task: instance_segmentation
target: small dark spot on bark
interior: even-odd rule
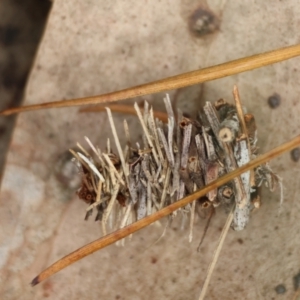
[[[219,19],[213,12],[206,8],[201,7],[197,9],[191,14],[191,15],[189,19],[189,28],[192,33],[193,34],[198,37],[202,37],[204,36],[212,33],[219,29],[220,24],[220,20]]]
[[[115,298],[116,299],[121,299],[121,296],[120,295],[116,295]]]
[[[294,162],[298,162],[300,158],[300,148],[298,147],[294,149],[289,153],[291,154],[291,158]]]
[[[286,287],[282,284],[280,284],[276,286],[275,289],[276,293],[279,294],[284,294],[286,291]]]
[[[152,264],[156,264],[157,260],[157,258],[155,257],[151,257],[151,262]]]
[[[269,97],[268,100],[268,104],[270,107],[270,108],[274,109],[278,107],[279,107],[279,106],[281,102],[281,96],[277,93],[275,93]]]
[[[237,241],[239,244],[243,244],[243,239],[239,238],[238,237]]]
[[[276,293],[279,294],[284,294],[286,291],[286,287],[282,284],[278,284],[275,288]]]

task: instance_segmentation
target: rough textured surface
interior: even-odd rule
[[[102,114],[78,114],[75,108],[28,113],[19,116],[9,154],[2,186],[0,214],[1,219],[0,292],[2,299],[97,299],[197,299],[211,256],[227,214],[220,209],[213,221],[200,254],[195,251],[205,223],[203,219],[197,220],[193,244],[188,243],[187,231],[180,229],[180,221],[174,223],[162,240],[152,245],[164,229],[158,225],[152,226],[134,235],[132,240],[125,248],[109,247],[82,260],[34,288],[28,283],[44,268],[64,255],[100,236],[99,224],[83,221],[85,205],[74,197],[76,182],[72,179],[76,171],[70,165],[66,151],[85,135],[100,146],[104,145],[106,138],[110,135],[106,116]],[[292,44],[299,43],[299,5],[293,0],[272,3],[257,1],[242,3],[235,1],[210,1],[206,3],[188,0],[176,1],[77,1],[76,5],[71,1],[55,0],[48,24],[27,88],[26,104],[104,93],[210,65]],[[300,269],[299,250],[299,228],[300,203],[298,199],[299,166],[286,155],[272,162],[272,167],[284,180],[285,202],[281,216],[277,217],[279,194],[263,194],[263,207],[253,213],[249,226],[242,232],[229,232],[209,288],[207,299],[281,299],[274,289],[279,284],[285,284],[287,291],[285,295],[289,299],[293,293],[293,277]],[[298,119],[300,108],[298,98],[300,77],[299,68],[300,58],[292,60],[258,70],[170,93],[172,97],[177,96],[177,102],[187,112],[194,113],[203,100],[213,101],[221,97],[231,99],[232,84],[238,84],[243,102],[256,117],[262,153],[299,133]],[[218,17],[220,27],[211,34],[198,36],[189,30],[192,15],[196,9],[208,10]],[[281,105],[275,109],[270,109],[267,99],[276,92],[281,96]],[[136,118],[128,118],[133,135],[138,139],[139,135]],[[162,94],[145,97],[161,108]],[[121,132],[123,116],[116,113],[115,117]],[[196,26],[210,26],[200,19]]]

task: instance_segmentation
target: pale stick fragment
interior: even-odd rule
[[[250,158],[247,140],[246,141],[245,137],[242,137],[236,140],[236,144],[234,146],[234,155],[236,159],[237,164],[239,167],[249,162]],[[251,188],[250,179],[250,172],[245,172],[247,173],[244,173],[240,176],[241,178],[247,194],[250,194],[250,186]],[[237,203],[238,206],[244,206],[245,204],[241,203]],[[249,200],[250,202],[250,197]]]
[[[108,170],[109,176],[111,183],[111,184],[113,188],[116,183],[116,178],[114,170],[115,169],[110,159],[107,154],[104,153],[102,154],[108,165]]]
[[[98,151],[87,136],[86,136],[84,137],[86,141],[90,147],[96,155],[98,158],[100,162],[101,166],[104,170],[105,167],[105,164],[101,156],[101,153],[98,148]],[[103,175],[104,179],[106,177],[104,171],[103,170]]]
[[[250,149],[249,137],[248,139],[247,129],[245,121],[243,109],[241,103],[240,97],[239,96],[238,89],[236,85],[234,85],[233,92],[235,103],[235,105],[236,109],[240,124],[241,124],[242,133],[246,135],[246,137],[248,145],[249,153],[249,157],[251,154]]]
[[[183,142],[182,147],[181,164],[181,168],[186,168],[187,166],[188,159],[189,155],[189,149],[191,138],[192,128],[192,124],[188,124],[188,125],[184,127]]]
[[[102,234],[103,236],[107,235],[106,223],[105,222],[104,223],[102,219],[101,224]]]
[[[196,141],[197,148],[202,150],[201,155],[202,159],[200,163],[203,165],[203,170],[205,171],[204,176],[205,184],[207,184],[213,181],[218,178],[219,174],[219,165],[217,161],[217,156],[215,151],[215,147],[213,143],[212,137],[208,134],[207,133],[204,127],[202,127],[204,145],[201,145],[200,135]],[[215,201],[217,197],[218,190],[216,189],[211,191],[207,194],[207,198],[212,202],[216,202]],[[210,111],[209,113],[209,117],[208,119],[212,121],[213,119],[218,117],[214,113],[212,116]],[[206,147],[207,159],[205,159],[205,156],[203,147]],[[218,124],[216,121],[214,123],[216,127]]]
[[[160,128],[157,129],[159,137],[161,141],[166,154],[167,160],[169,161],[170,165],[173,165],[174,161],[174,158],[171,153],[170,148],[169,149],[168,144],[165,136],[162,129]],[[172,162],[172,157],[173,157],[173,161]]]
[[[100,149],[97,147],[96,152],[97,150],[99,160],[101,165],[103,169],[103,174],[105,171],[106,165],[102,157],[102,153]],[[106,154],[108,154],[107,152]]]
[[[122,221],[121,219],[120,229],[124,227],[125,227],[126,224],[132,208],[132,202],[130,202],[127,207],[124,214]]]
[[[238,89],[236,85],[234,85],[233,92],[234,99],[238,117],[241,125],[242,132],[245,136],[247,141],[248,150],[249,154],[249,158],[251,159],[251,153],[252,155],[251,146],[249,135],[249,132],[248,132],[244,114],[239,94]],[[255,128],[254,132],[251,134],[253,134],[252,143],[254,147],[256,143],[256,128],[255,124],[254,117],[252,116],[249,120],[251,119],[252,123],[254,122],[254,124],[252,124],[252,127],[254,126]],[[255,175],[254,170],[250,170],[250,180],[251,186],[255,186]]]
[[[236,207],[234,213],[234,217],[232,225],[233,229],[237,231],[242,230],[245,228],[249,220],[250,214],[250,190],[251,186],[250,175],[250,171],[246,171],[248,172],[243,173],[240,177],[242,181],[245,193],[240,198],[235,196]],[[247,140],[244,138],[236,141],[234,148],[235,155],[237,163],[239,167],[249,162],[250,161],[248,145]]]
[[[146,128],[148,129],[148,123],[147,125],[148,121],[147,123],[148,116],[149,106],[147,101],[144,101],[144,104],[143,115],[141,111],[141,113],[143,120],[144,123]],[[146,134],[143,130],[142,138],[143,144],[145,148],[149,148],[148,142],[147,139]],[[149,132],[149,135],[152,141],[152,138]]]
[[[219,177],[219,164],[216,162],[209,162],[206,164],[205,173],[205,183],[206,185],[215,180]],[[207,194],[207,198],[212,202],[215,202],[217,196],[218,190],[216,189],[211,191]]]
[[[170,195],[173,199],[173,195],[179,190],[180,176],[179,172],[180,166],[180,155],[178,152],[175,157],[175,164],[173,170],[173,182],[170,193]]]
[[[242,181],[241,176],[237,176],[239,177],[234,178],[235,187],[236,191],[235,190],[235,195],[236,211],[234,215],[234,218],[232,226],[234,230],[242,230],[246,226],[246,222],[242,221],[243,220],[247,220],[249,217],[249,213],[250,211],[248,210],[246,205],[242,206],[238,206],[238,204],[247,203],[247,199],[249,195],[247,195],[245,188]],[[225,143],[225,147],[224,147],[227,159],[226,160],[225,159],[227,172],[229,172],[237,168],[237,162],[235,157],[231,146]],[[239,221],[241,217],[243,219]],[[244,227],[242,227],[242,224],[244,224]]]
[[[104,153],[102,154],[105,159],[107,162],[109,166],[110,171],[111,169],[111,173],[112,175],[110,177],[112,178],[112,183],[114,186],[115,182],[114,178],[115,176],[117,178],[120,183],[124,186],[125,186],[125,183],[121,176],[122,176],[123,172],[119,173],[116,169],[111,160],[107,154]],[[113,173],[115,175],[113,176]]]
[[[193,193],[194,189],[194,183],[192,179],[190,178],[190,174],[187,168],[181,168],[179,171],[181,181],[184,183],[185,187],[189,194]]]
[[[165,161],[164,163],[159,165],[156,172],[154,176],[155,180],[155,181],[159,181],[160,175],[162,170],[162,166],[165,165]]]
[[[179,190],[177,196],[177,200],[182,199],[184,197],[185,191],[185,186],[183,181],[181,180],[180,179],[180,183]]]
[[[148,182],[153,183],[154,181],[154,180],[150,172],[149,171],[148,164],[150,163],[145,160],[144,159],[141,163],[142,170]]]
[[[147,183],[147,216],[149,216],[150,215],[152,211],[151,208],[152,210],[152,206],[151,195],[152,197],[151,185],[149,181]]]
[[[251,148],[246,125],[242,106],[237,87],[234,86],[233,92],[237,114],[239,121],[241,127],[242,135],[236,139],[236,142],[234,146],[234,154],[238,167],[246,164],[250,161],[251,157]],[[245,193],[241,199],[236,198],[236,206],[234,214],[234,218],[232,226],[234,230],[243,230],[247,224],[249,220],[250,215],[251,195],[250,197],[251,189],[251,182],[254,182],[254,171],[250,171],[250,170],[240,175],[240,177],[243,183],[244,191]]]
[[[219,137],[220,122],[217,116],[215,109],[211,103],[210,102],[206,102],[205,106],[203,108],[205,114],[212,130],[218,142],[219,146],[223,149],[224,142],[223,144],[222,140]]]
[[[177,146],[176,148],[177,152],[175,156],[175,162],[173,170],[173,182],[172,187],[170,192],[171,198],[171,202],[175,202],[173,201],[178,199],[174,197],[174,195],[177,191],[177,195],[178,195],[180,187],[180,174],[179,174],[181,159],[181,146],[180,148],[181,142],[181,130],[179,122],[182,118],[182,113],[179,109],[177,112],[178,123],[177,121],[176,124],[176,142]]]
[[[155,187],[154,191],[155,190],[162,192],[162,188],[160,184],[159,183],[159,178],[161,174],[162,166],[163,165],[158,166],[157,170],[155,170],[153,164],[151,163],[150,162],[151,177],[153,180],[154,181],[150,182],[152,187]],[[162,163],[165,164],[165,163],[166,162]]]
[[[92,150],[96,155],[99,159],[100,160],[101,160],[100,158],[100,154],[96,149],[95,147],[87,136],[84,137],[86,141]]]
[[[77,152],[78,156],[83,160],[98,177],[102,182],[105,182],[105,180],[101,173],[98,170],[94,164],[86,157],[81,153],[79,152]]]
[[[140,184],[139,193],[139,200],[137,210],[137,220],[139,220],[143,218],[147,215],[147,192],[145,188],[141,185]]]
[[[152,149],[152,152],[155,160],[158,166],[160,164],[156,150],[154,146],[148,130],[146,125],[143,119],[140,109],[137,104],[136,102],[134,105],[134,106],[143,129],[143,131],[146,136],[147,140],[149,144]]]
[[[128,179],[128,187],[130,194],[132,203],[135,204],[138,200],[137,188],[135,180],[134,175],[130,173]]]
[[[143,113],[144,119],[145,124],[147,124],[148,117],[149,113],[149,105],[147,101],[144,101],[144,109]]]
[[[154,142],[156,146],[156,149],[158,153],[158,155],[162,164],[163,164],[164,160],[164,156],[163,156],[159,142],[157,130],[154,118],[153,109],[151,106],[148,121],[149,130],[151,131],[152,135],[154,138]]]
[[[179,109],[177,109],[177,114],[176,131],[176,143],[178,148],[178,152],[180,152],[181,148],[180,150],[181,140],[181,131],[180,122],[183,118],[183,114],[181,110]]]
[[[191,243],[193,239],[193,230],[194,226],[195,214],[196,200],[192,202],[192,205],[190,213],[190,225],[189,238],[189,242]],[[195,183],[194,186],[194,193],[197,189],[197,187]]]
[[[170,98],[168,94],[166,94],[166,96],[164,99],[164,101],[168,116],[168,141],[169,151],[171,158],[171,165],[174,166],[174,162],[173,145],[173,139],[174,131],[175,119],[173,111],[171,104]]]
[[[163,190],[161,198],[160,209],[164,207],[167,194],[170,183],[170,179],[171,169],[169,166],[167,169],[166,178],[165,178]]]
[[[77,144],[76,144],[79,149],[83,152],[86,157],[90,157],[89,153],[85,150],[83,146],[82,146],[78,141]]]
[[[83,165],[88,169],[89,169],[89,167],[87,163],[81,159],[77,153],[72,149],[69,149],[69,152],[76,158],[79,163]]]
[[[118,182],[113,188],[112,196],[111,197],[108,205],[104,212],[102,222],[106,225],[107,220],[112,210],[113,206],[114,205],[120,188],[120,184]]]
[[[167,112],[168,117],[171,118],[175,119],[174,113],[173,110],[171,103],[170,97],[168,93],[166,93],[166,98],[165,96],[164,101]]]
[[[202,158],[201,160],[200,158],[200,168],[201,170],[205,170],[205,157],[206,159],[205,152],[205,145],[204,138],[199,134],[198,133],[195,137],[196,144],[198,152],[198,156]],[[204,127],[202,127],[202,132],[204,132]]]
[[[158,200],[156,195],[154,194],[152,194],[151,200],[152,198],[152,203],[154,204],[152,208],[153,208],[152,213],[158,211],[160,207],[160,206],[157,200]]]
[[[218,259],[225,240],[227,234],[233,219],[234,206],[233,206],[228,216],[219,239],[217,247],[215,250],[212,261],[211,262],[208,269],[205,280],[200,293],[199,300],[203,300],[206,298],[204,298],[206,294],[209,283]]]
[[[224,101],[224,103],[219,109],[220,115],[220,127],[218,135],[219,139],[223,141],[221,142],[228,143],[233,142],[238,135],[241,131],[239,119],[237,110],[235,106],[229,104]]]
[[[123,170],[126,180],[127,182],[128,178],[129,172],[127,164],[126,165],[123,153],[118,136],[116,130],[112,116],[111,112],[109,108],[106,108],[108,116],[108,117],[112,131],[112,132],[115,142],[119,156],[119,158],[120,158]]]
[[[123,126],[124,124],[124,129],[127,142],[128,147],[130,148],[131,146],[131,141],[129,129],[128,124],[126,119],[124,119]]]
[[[208,160],[211,161],[216,161],[217,157],[214,144],[213,145],[213,140],[211,136],[208,134],[207,133],[204,127],[202,127],[203,136],[206,148],[207,156]],[[202,156],[203,158],[203,154],[202,152]]]

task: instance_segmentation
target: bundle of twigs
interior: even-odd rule
[[[232,105],[221,99],[213,105],[208,102],[195,120],[184,117],[180,111],[175,116],[168,94],[164,100],[168,119],[167,125],[154,117],[153,109],[145,101],[143,114],[136,103],[134,107],[140,121],[142,133],[142,143],[133,144],[126,121],[124,121],[124,129],[127,140],[126,146],[122,150],[110,110],[106,109],[117,150],[117,154],[113,152],[108,139],[106,152],[102,152],[97,148],[86,138],[88,143],[93,151],[93,157],[81,146],[82,152],[75,152],[71,150],[80,168],[82,176],[82,184],[78,194],[79,198],[89,203],[85,220],[92,214],[94,207],[97,211],[96,220],[102,221],[103,234],[107,234],[107,223],[111,230],[121,228],[154,213],[203,187],[225,174],[248,162],[257,155],[257,138],[255,121],[253,115],[243,113],[236,88],[235,91],[236,105]],[[195,209],[197,204],[201,207],[216,207],[220,205],[235,205],[234,216],[231,226],[235,230],[242,230],[248,222],[251,209],[259,206],[259,196],[256,189],[265,181],[272,191],[279,178],[272,172],[268,165],[264,164],[239,176],[232,181],[207,193],[205,197],[199,199],[179,210],[181,214],[190,215],[190,230],[189,239],[192,240]],[[171,219],[177,214],[176,210],[170,215]]]

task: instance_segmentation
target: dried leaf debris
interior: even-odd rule
[[[113,153],[109,139],[104,153],[86,139],[92,151],[91,155],[79,144],[81,151],[76,152],[70,149],[78,165],[82,176],[82,186],[76,194],[89,205],[86,212],[86,221],[96,209],[95,221],[102,221],[103,234],[121,228],[157,211],[166,206],[201,188],[210,182],[246,163],[257,156],[257,131],[253,115],[244,113],[236,90],[234,90],[235,106],[221,99],[212,104],[208,101],[196,119],[185,118],[179,110],[175,116],[168,94],[164,100],[168,117],[167,125],[154,117],[153,110],[146,101],[142,113],[138,105],[134,106],[141,125],[142,134],[142,143],[135,143],[131,140],[127,122],[123,121],[127,142],[124,148],[121,147],[110,109],[106,108],[117,152]],[[234,205],[234,214],[231,226],[234,230],[243,230],[248,223],[251,210],[260,206],[260,201],[257,189],[264,183],[273,191],[276,185],[281,185],[281,179],[273,173],[268,164],[264,164],[251,171],[246,172],[231,182],[217,189],[210,192],[203,199],[197,199],[194,203],[174,212],[170,218],[180,214],[190,217],[190,231],[189,240],[192,240],[193,223],[196,206],[212,209],[220,205],[230,206]]]

